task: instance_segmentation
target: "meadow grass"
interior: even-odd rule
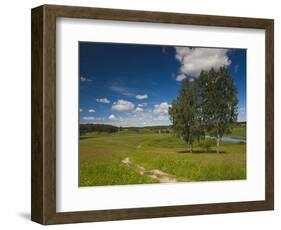
[[[127,157],[133,162],[144,167],[148,170],[157,169],[172,175],[179,181],[209,181],[246,179],[246,144],[240,143],[222,143],[221,149],[222,153],[218,154],[215,153],[215,148],[211,147],[208,151],[195,144],[193,153],[189,154],[187,144],[170,133],[160,134],[153,132],[142,132],[138,133],[125,130],[120,132],[111,134],[101,133],[89,133],[81,137],[80,142],[80,186],[116,185],[133,184],[142,184],[159,183],[159,181],[152,179],[144,174],[142,175],[123,164],[122,160]],[[243,134],[243,130],[237,130],[234,135]]]
[[[243,127],[237,127],[233,128],[230,134],[224,135],[228,137],[239,138],[247,140],[246,139],[246,128],[245,126]]]

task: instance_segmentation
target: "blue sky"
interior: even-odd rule
[[[181,82],[184,78],[188,78],[192,79],[196,78],[202,69],[206,69],[227,65],[237,87],[239,103],[238,110],[239,114],[238,121],[246,121],[246,50],[242,49],[227,49],[188,47],[183,47],[151,45],[117,44],[105,43],[79,42],[79,103],[80,123],[99,123],[110,124],[120,126],[138,126],[169,125],[168,108],[175,97],[176,99]]]

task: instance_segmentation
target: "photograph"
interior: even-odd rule
[[[247,140],[246,135],[247,123],[246,86],[247,76],[246,49],[226,47],[206,47],[167,45],[143,44],[132,44],[79,41],[78,46],[79,69],[77,80],[79,84],[79,105],[77,109],[79,116],[79,178],[79,187],[171,183],[205,182],[235,180],[247,180],[246,155]]]

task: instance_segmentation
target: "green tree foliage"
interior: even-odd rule
[[[82,135],[88,132],[104,132],[109,133],[118,132],[120,128],[111,125],[101,124],[80,124],[80,135]]]
[[[201,103],[202,113],[204,124],[205,129],[210,135],[215,137],[217,141],[217,153],[221,152],[220,151],[220,142],[223,135],[229,133],[233,124],[237,121],[237,115],[238,117],[237,108],[238,103],[237,94],[237,90],[234,84],[232,77],[225,66],[218,69],[217,71],[212,68],[211,70],[207,71],[201,71],[197,81],[198,87],[198,93],[200,98]]]
[[[174,129],[175,133],[188,143],[190,152],[192,152],[192,145],[195,140],[199,140],[202,137],[204,137],[204,132],[202,124],[203,119],[201,111],[199,98],[197,92],[197,85],[196,80],[192,82],[186,79],[182,83],[179,93],[178,97],[172,102],[172,106],[169,110],[169,113],[172,124],[172,128]]]
[[[220,153],[220,142],[223,135],[229,133],[233,124],[237,121],[237,108],[238,100],[236,95],[237,91],[232,78],[227,69],[227,67],[222,67],[217,70],[212,69],[208,71],[201,71],[199,77],[193,81],[184,80],[180,89],[178,97],[172,102],[172,106],[169,110],[170,118],[172,123],[172,127],[176,134],[188,143],[191,153],[192,151],[192,145],[195,140],[199,141],[200,139],[205,138],[205,132],[216,138],[217,148],[217,153]]]

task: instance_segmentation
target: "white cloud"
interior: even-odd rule
[[[156,114],[166,114],[167,116],[169,108],[170,107],[172,106],[170,105],[166,102],[162,102],[162,103],[154,105],[153,113]]]
[[[111,120],[116,120],[116,116],[113,114],[112,114],[107,118]]]
[[[244,107],[240,107],[238,110],[239,114],[244,115],[245,115],[246,111]]]
[[[145,103],[142,103],[138,104],[138,107],[145,107],[149,104]]]
[[[176,81],[181,81],[187,78],[184,74],[181,74],[176,77]]]
[[[96,118],[92,116],[87,116],[89,117],[84,117],[81,119],[90,121],[92,120],[95,120]]]
[[[135,110],[135,112],[143,112],[143,108],[139,107],[138,106]]]
[[[240,107],[238,110],[238,121],[246,121],[247,116],[247,112],[245,107]]]
[[[148,95],[146,94],[142,95],[136,95],[136,99],[141,100],[149,98],[148,97]]]
[[[131,127],[133,126],[138,127],[147,126],[166,125],[170,125],[171,123],[170,119],[168,114],[155,114],[151,111],[145,111],[141,112],[125,115],[121,117],[116,117],[116,119],[112,120],[109,119],[108,124],[114,125],[116,126]]]
[[[98,121],[104,121],[106,119],[103,117],[95,117],[95,120]]]
[[[176,58],[181,64],[180,72],[184,74],[189,75],[196,77],[200,74],[201,70],[209,70],[213,67],[215,69],[225,65],[229,65],[231,64],[231,60],[229,59],[227,55],[228,49],[205,48],[198,48],[180,47],[176,47]]]
[[[116,85],[112,85],[111,87],[110,85],[110,89],[113,91],[125,96],[132,97],[134,96],[134,93],[130,90],[124,87]]]
[[[161,114],[160,115],[153,118],[154,121],[169,121],[169,117],[166,113],[165,115]]]
[[[95,100],[100,103],[106,103],[107,104],[111,102],[106,98],[100,98]]]
[[[90,82],[91,80],[91,79],[81,76],[80,79],[81,82]]]
[[[155,106],[154,110],[152,109],[148,109],[144,110],[143,108],[137,107],[132,111],[123,112],[121,116],[117,116],[116,114],[110,114],[107,118],[106,120],[102,120],[103,125],[104,124],[110,124],[115,126],[130,127],[156,126],[159,125],[170,125],[171,123],[170,118],[168,113],[168,109],[170,105],[166,102],[162,102]],[[100,122],[98,122],[98,118],[96,116],[95,123]],[[143,109],[143,111],[140,110]],[[138,112],[135,111],[140,111]]]
[[[83,108],[82,110],[80,107],[79,112],[83,112]]]
[[[96,111],[93,109],[89,109],[88,112],[93,113]]]
[[[120,99],[122,100],[118,100],[118,101],[113,103],[112,108],[114,110],[118,111],[122,111],[133,110],[135,106],[132,102],[124,100]]]

